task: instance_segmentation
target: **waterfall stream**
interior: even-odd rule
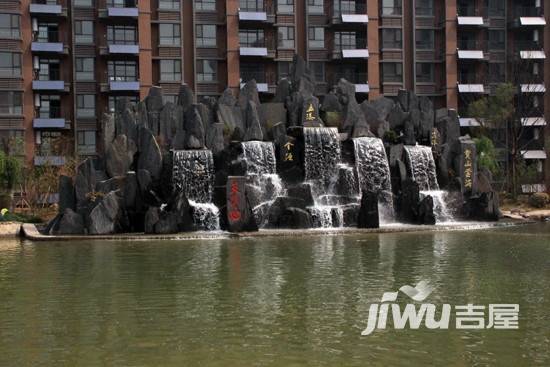
[[[173,152],[173,169],[172,173],[174,188],[175,192],[184,192],[190,203],[193,209],[193,221],[197,228],[207,230],[215,230],[219,229],[219,210],[212,202],[212,196],[214,185],[214,166],[212,154],[210,150],[181,150]]]

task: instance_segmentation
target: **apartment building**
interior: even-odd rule
[[[355,84],[358,101],[385,96],[394,97],[401,88],[413,90],[419,95],[431,98],[435,106],[457,109],[465,132],[477,124],[475,116],[468,116],[468,103],[493,92],[498,83],[510,81],[517,85],[518,97],[532,108],[526,108],[521,122],[526,126],[524,156],[540,170],[539,183],[550,182],[550,163],[546,158],[550,135],[545,116],[550,116],[550,94],[545,92],[550,72],[545,51],[550,45],[547,27],[550,0],[0,0],[0,140],[9,143],[12,153],[24,155],[29,163],[62,165],[69,154],[94,155],[103,149],[99,143],[101,115],[114,109],[118,99],[140,100],[152,85],[162,85],[166,100],[175,101],[180,84],[184,82],[192,87],[198,98],[218,96],[227,86],[238,92],[242,84],[251,79],[256,79],[262,100],[269,101],[275,93],[277,80],[288,75],[293,54],[297,53],[307,60],[317,79],[317,93],[321,98],[342,76]],[[495,128],[495,138],[506,133]],[[507,146],[499,146],[505,159]]]

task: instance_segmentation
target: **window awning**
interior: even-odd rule
[[[458,58],[461,59],[483,59],[484,57],[483,51],[473,50],[458,50]]]
[[[524,126],[546,126],[546,122],[544,118],[545,117],[528,117],[526,118],[522,118],[521,120],[521,124]]]
[[[458,84],[458,89],[460,93],[484,93],[484,86],[481,84]]]
[[[369,57],[369,53],[368,49],[346,49],[342,50],[342,57],[345,58],[367,58]]]
[[[530,50],[528,51],[520,51],[520,58],[523,59],[545,59],[545,52],[540,50]]]
[[[368,23],[368,15],[364,14],[342,14],[342,22],[347,23]]]
[[[523,158],[526,159],[537,159],[542,160],[547,158],[547,155],[545,151],[543,150],[529,150],[527,151],[522,151],[520,152]]]
[[[267,48],[263,47],[240,47],[240,55],[243,56],[267,56],[268,52],[267,53]]]
[[[481,126],[478,120],[474,118],[459,118],[459,122],[461,127],[476,127]]]
[[[522,84],[521,87],[521,92],[524,93],[545,93],[546,91],[546,89],[544,84]]]
[[[356,93],[369,93],[370,89],[369,85],[365,83],[366,84],[355,84]]]
[[[520,17],[520,24],[523,25],[542,25],[540,26],[546,25],[546,21],[545,21],[544,17]]]
[[[461,25],[471,25],[480,26],[484,24],[483,19],[482,17],[468,16],[458,16],[458,24]]]
[[[243,11],[239,11],[239,19],[245,21],[265,21],[267,20],[267,16],[266,12],[259,12]]]

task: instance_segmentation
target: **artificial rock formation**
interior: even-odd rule
[[[104,155],[87,159],[79,165],[75,178],[61,177],[59,185],[59,214],[45,230],[50,234],[108,234],[125,232],[167,233],[214,228],[235,231],[254,231],[261,227],[296,228],[355,226],[372,228],[380,225],[382,217],[418,224],[431,224],[440,219],[442,197],[425,191],[429,181],[428,190],[444,189],[453,193],[453,213],[464,218],[498,220],[498,198],[488,183],[477,171],[475,146],[469,137],[461,137],[456,111],[444,109],[435,110],[429,99],[404,90],[394,99],[384,97],[358,102],[353,84],[342,78],[321,101],[315,92],[315,79],[304,60],[295,56],[289,78],[278,81],[276,94],[269,103],[261,100],[255,81],[246,82],[237,97],[229,88],[216,100],[210,98],[199,101],[187,85],[181,86],[176,104],[164,103],[161,89],[153,86],[144,101],[135,104],[124,101],[117,103],[115,114],[103,116]],[[432,149],[411,149],[418,144]],[[200,225],[205,220],[212,226]]]

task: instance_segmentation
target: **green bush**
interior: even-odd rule
[[[474,139],[476,146],[477,155],[478,163],[478,168],[485,168],[489,170],[492,174],[496,176],[500,173],[500,167],[497,160],[497,156],[495,147],[492,141],[488,137],[484,136],[479,137]]]
[[[532,207],[539,208],[543,208],[550,203],[550,196],[546,193],[535,193],[529,197],[529,203]]]

